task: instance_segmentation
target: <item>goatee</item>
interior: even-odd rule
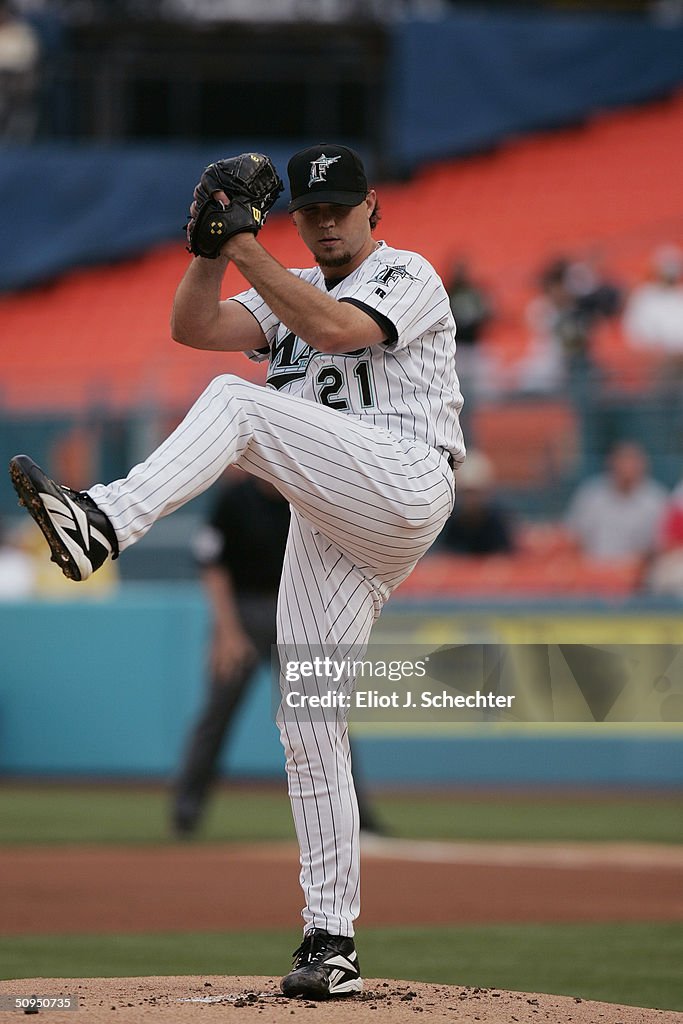
[[[335,256],[316,255],[316,261],[319,266],[329,268],[336,268],[344,266],[351,261],[352,257],[350,252]]]

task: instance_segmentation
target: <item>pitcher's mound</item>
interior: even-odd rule
[[[412,1024],[430,1018],[462,1024],[539,1024],[543,1022],[581,1024],[683,1024],[682,1013],[621,1006],[564,996],[512,992],[500,990],[367,978],[364,994],[325,1002],[285,999],[279,992],[279,979],[269,977],[174,976],[152,977],[73,979],[27,979],[0,982],[0,1023],[17,1024],[17,1010],[5,1012],[7,996],[56,1000],[77,996],[79,1010],[84,1012],[74,1017],[56,1015],[44,1005],[36,1016],[50,1014],[49,1019],[67,1024],[84,1019],[89,1024],[134,1024],[138,1022],[169,1024],[251,1021],[255,1024],[279,1024],[307,1016],[312,1024],[351,1022],[355,1024]]]

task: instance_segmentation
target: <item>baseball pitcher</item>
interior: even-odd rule
[[[192,260],[176,291],[171,328],[177,342],[201,349],[244,352],[252,359],[269,361],[266,388],[227,374],[213,380],[172,435],[126,478],[79,493],[52,481],[25,455],[11,460],[11,475],[20,499],[43,531],[55,560],[69,578],[81,581],[146,534],[156,521],[210,487],[231,463],[274,484],[290,503],[292,514],[278,601],[278,641],[284,658],[322,646],[340,660],[363,649],[384,604],[439,533],[454,503],[454,471],[465,456],[459,417],[462,401],[455,366],[455,327],[443,283],[425,258],[374,239],[379,207],[358,154],[343,145],[320,144],[296,153],[288,164],[291,221],[316,262],[307,269],[284,269],[257,237],[283,185],[268,157],[251,153],[209,165],[196,188],[187,231]],[[353,936],[360,900],[358,812],[351,771],[348,732],[343,712],[317,722],[306,708],[278,715],[292,808],[301,854],[304,936],[281,988],[286,995],[321,999],[361,991],[363,985]],[[220,300],[223,276],[233,262],[252,286],[227,300]]]

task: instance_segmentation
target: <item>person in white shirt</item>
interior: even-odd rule
[[[634,557],[648,557],[655,548],[659,528],[668,497],[667,489],[648,476],[648,459],[641,446],[633,442],[621,442],[614,447],[607,456],[605,473],[587,480],[579,486],[570,503],[565,520],[566,528],[579,549],[588,557],[601,561],[613,561]]]
[[[668,357],[683,357],[683,253],[674,246],[666,246],[657,250],[653,259],[653,279],[635,288],[630,297],[624,312],[623,325],[625,333],[631,346],[637,349],[654,351]]]

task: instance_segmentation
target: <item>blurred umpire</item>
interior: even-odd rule
[[[276,643],[276,616],[277,596],[290,518],[289,504],[275,487],[257,477],[231,475],[221,489],[208,521],[195,538],[194,553],[201,568],[202,579],[212,612],[212,632],[209,659],[209,685],[204,706],[190,734],[173,792],[172,822],[175,833],[182,837],[190,836],[198,826],[211,788],[217,776],[218,760],[249,686],[260,664],[271,661],[271,646]],[[361,830],[375,834],[380,830],[361,792],[356,769],[355,775]]]

